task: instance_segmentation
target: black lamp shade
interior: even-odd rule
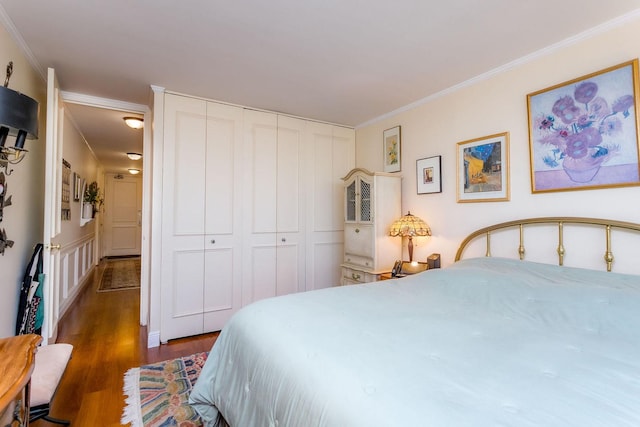
[[[24,138],[31,139],[38,139],[38,127],[39,105],[37,101],[25,95],[3,86],[0,86],[0,126],[8,128],[9,130],[8,134],[12,136],[20,135],[22,144],[24,144]]]

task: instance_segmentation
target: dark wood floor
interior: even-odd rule
[[[51,413],[53,417],[71,420],[74,427],[101,427],[120,426],[120,419],[124,405],[123,376],[129,368],[203,351],[209,351],[217,337],[217,333],[172,341],[157,348],[147,349],[147,329],[139,325],[139,311],[140,299],[138,290],[127,290],[97,293],[97,288],[102,266],[101,264],[94,273],[94,278],[63,317],[59,325],[58,342],[71,343],[74,347],[73,354],[54,398]],[[43,420],[33,422],[33,427],[43,427],[56,425]]]

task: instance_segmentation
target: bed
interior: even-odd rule
[[[505,223],[479,230],[463,242],[453,265],[399,279],[306,292],[259,301],[241,309],[223,329],[189,398],[207,426],[230,425],[234,427],[273,426],[289,427],[336,426],[515,426],[617,426],[640,426],[640,276],[562,266],[564,257],[563,226],[572,222],[603,228],[603,264],[612,269],[611,229],[640,232],[640,225],[583,218],[544,218],[558,227],[557,265],[526,261],[521,227],[543,223],[541,218]],[[491,235],[506,227],[521,229],[516,259],[491,256]],[[486,238],[486,256],[461,259],[467,245],[478,237]]]

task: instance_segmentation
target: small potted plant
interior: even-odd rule
[[[104,200],[100,192],[100,190],[96,181],[92,181],[89,185],[86,186],[83,198],[85,205],[85,209],[88,209],[87,206],[91,206],[91,214],[87,216],[85,212],[85,217],[93,217],[102,205]]]

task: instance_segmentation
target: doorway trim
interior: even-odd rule
[[[151,244],[150,243],[151,222],[152,168],[152,140],[151,126],[143,126],[143,170],[142,195],[141,254],[140,321],[140,325],[145,326],[149,323]],[[152,124],[151,111],[148,106],[129,102],[65,91],[61,91],[62,100],[66,103],[76,104],[143,115],[145,124]]]

